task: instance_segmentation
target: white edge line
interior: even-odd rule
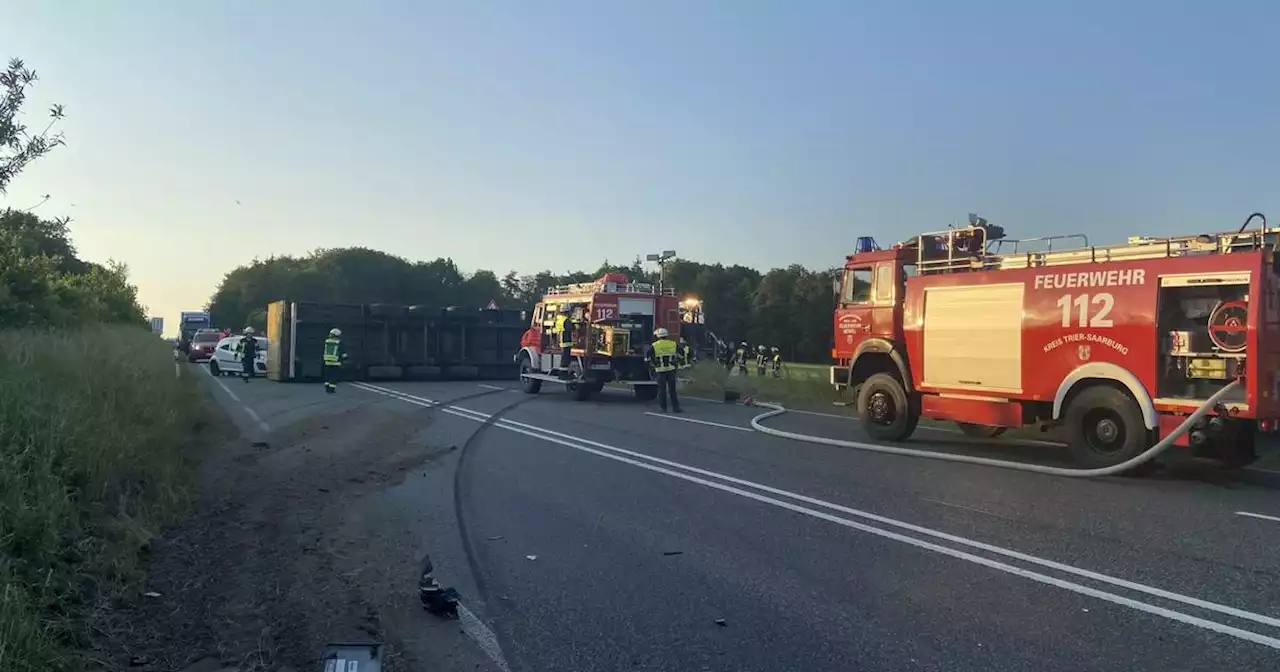
[[[512,388],[503,387],[485,384],[478,384],[478,387],[494,390],[501,390],[505,391],[507,390],[511,390]]]
[[[1276,522],[1280,522],[1280,517],[1267,515],[1241,511],[1236,511],[1235,514],[1241,516],[1254,518],[1267,520]]]
[[[741,431],[750,432],[755,430],[751,428],[716,422],[659,413],[651,412],[644,412],[645,415],[667,419],[700,424]]]
[[[978,541],[957,536],[745,480],[580,438],[527,424],[503,419],[494,424],[506,429],[623,462],[793,510],[868,532],[978,563],[1056,586],[1157,615],[1280,649],[1280,640],[1116,595],[934,544],[796,505],[623,457],[614,453],[633,456],[731,482],[908,530],[1151,595],[1270,626],[1280,627],[1280,619],[1152,587]],[[443,411],[476,421],[486,421],[491,415],[458,407],[444,407]],[[387,392],[369,386],[363,388],[397,397],[407,402],[427,406],[439,405],[428,400],[420,401],[411,395],[387,388]],[[580,444],[592,444],[613,452],[608,454]],[[554,437],[564,437],[580,443],[572,443]]]
[[[224,390],[229,397],[235,401],[258,426],[264,432],[268,433],[271,431],[269,425],[258,416],[254,410],[247,405],[222,381],[209,372],[210,378],[220,387]]]
[[[464,632],[475,641],[481,649],[495,664],[503,672],[509,672],[509,668],[496,636],[491,629],[464,605],[458,604],[459,621]]]

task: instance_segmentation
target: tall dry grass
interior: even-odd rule
[[[186,484],[183,447],[198,412],[198,390],[190,376],[177,377],[170,345],[145,330],[123,327],[95,327],[78,330],[38,331],[0,331],[0,671],[19,672],[66,669],[72,663],[65,653],[83,644],[86,613],[132,587],[142,549],[184,504]]]

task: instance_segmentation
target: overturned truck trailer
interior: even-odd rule
[[[330,329],[339,327],[348,358],[339,377],[345,380],[428,380],[517,379],[518,369],[508,354],[518,347],[525,323],[520,311],[491,309],[474,311],[419,305],[341,304],[279,300],[267,305],[268,379],[279,381],[319,381],[322,374],[324,341]]]

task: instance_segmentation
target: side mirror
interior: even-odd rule
[[[839,296],[841,287],[841,277],[838,272],[832,279],[832,291],[834,296]]]

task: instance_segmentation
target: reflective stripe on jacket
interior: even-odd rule
[[[676,343],[667,339],[660,339],[653,342],[651,346],[652,350],[652,361],[656,372],[663,372],[674,371],[677,367],[678,361],[677,350],[678,348]]]
[[[325,340],[323,357],[325,366],[338,366],[342,363],[340,361],[341,349],[341,341],[337,338],[331,337]]]

